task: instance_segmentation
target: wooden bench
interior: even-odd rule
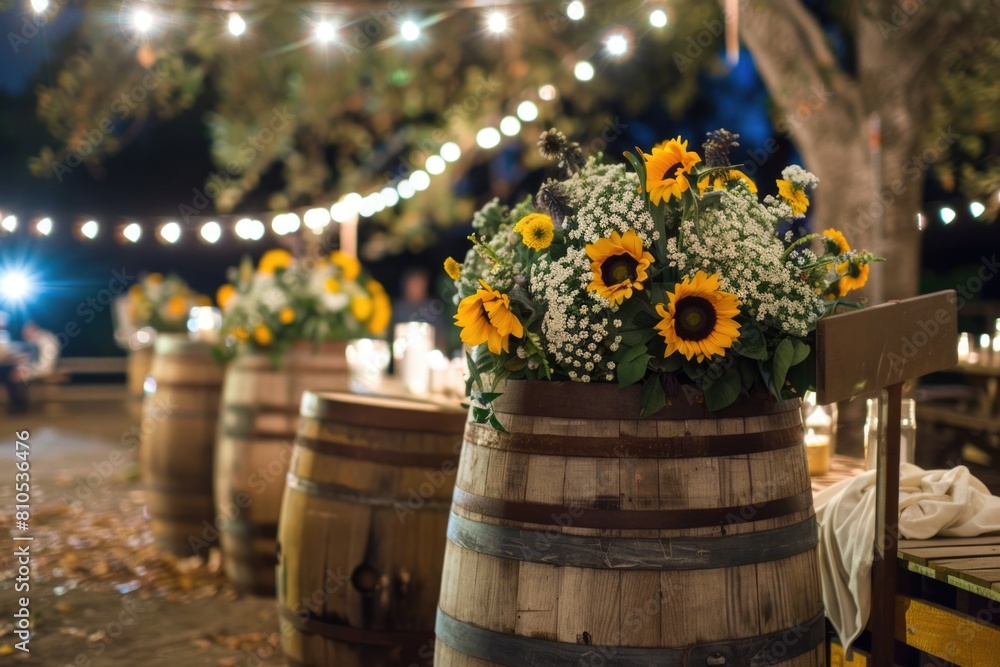
[[[55,370],[37,379],[30,387],[32,403],[50,403],[58,401],[60,387],[70,384],[74,377],[96,375],[115,375],[124,374],[126,370],[126,359],[122,357],[71,357],[60,359]]]

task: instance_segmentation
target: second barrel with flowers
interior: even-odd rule
[[[215,463],[216,528],[219,532],[227,576],[242,590],[267,594],[274,593],[277,521],[297,425],[300,399],[304,391],[345,390],[350,386],[345,354],[345,340],[380,334],[387,328],[391,314],[388,296],[380,284],[367,276],[357,260],[338,251],[330,256],[295,258],[281,249],[265,253],[256,269],[247,262],[232,272],[234,284],[222,287],[218,300],[224,311],[223,332],[233,344],[226,351],[236,356],[228,366],[224,386]]]

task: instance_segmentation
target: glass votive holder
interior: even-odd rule
[[[900,429],[900,448],[899,457],[900,463],[915,463],[916,428],[915,399],[902,399]],[[864,443],[866,468],[870,470],[877,468],[879,415],[880,408],[878,399],[868,399]]]
[[[209,306],[197,306],[190,309],[187,325],[189,336],[192,341],[214,344],[219,341],[222,324],[222,314],[220,309]]]
[[[958,363],[967,363],[970,361],[971,345],[971,338],[969,332],[963,332],[959,334],[957,346]]]
[[[435,334],[434,327],[428,323],[422,322],[409,322],[396,327],[396,337],[393,347],[393,354],[400,370],[399,374],[406,391],[419,396],[428,394],[430,386],[430,369],[427,356],[430,351],[434,349],[434,340]]]
[[[439,350],[435,349],[428,352],[426,356],[429,372],[429,392],[436,395],[443,395],[447,392],[449,375],[449,363],[447,358],[444,353]]]
[[[356,339],[348,342],[346,349],[346,356],[351,378],[350,382],[351,390],[356,393],[374,393],[379,391],[389,365],[390,357],[389,345],[385,340],[377,339]]]

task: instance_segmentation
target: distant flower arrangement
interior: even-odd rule
[[[477,349],[471,360],[476,419],[498,425],[489,406],[502,379],[535,379],[642,384],[642,415],[656,413],[680,391],[690,391],[712,411],[731,405],[742,394],[769,393],[778,398],[798,397],[815,382],[811,358],[817,321],[843,304],[861,306],[844,297],[865,284],[875,255],[852,249],[842,233],[833,229],[795,239],[791,231],[778,235],[780,223],[804,216],[816,177],[795,164],[783,170],[776,194],[757,199],[757,185],[728,158],[738,136],[722,130],[710,134],[702,157],[678,137],[639,154],[625,153],[635,172],[586,157],[557,130],[549,130],[538,141],[544,157],[557,160],[566,177],[544,183],[536,196],[510,209],[494,200],[474,215],[473,247],[461,265],[450,257],[444,267],[457,284],[459,303],[456,319],[464,343]]]
[[[256,268],[248,258],[228,272],[231,283],[218,288],[217,301],[223,312],[222,333],[234,342],[234,351],[244,350],[282,353],[299,341],[322,342],[381,335],[388,327],[391,317],[391,303],[382,285],[367,274],[357,259],[338,251],[328,257],[297,259],[285,250],[275,249],[265,252]]]
[[[197,294],[190,289],[183,279],[173,274],[169,274],[165,277],[160,273],[152,273],[144,276],[128,290],[128,312],[132,325],[136,328],[150,327],[159,333],[178,333],[187,332],[187,324],[191,307],[211,305],[211,300],[206,296]]]

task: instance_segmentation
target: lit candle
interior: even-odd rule
[[[821,475],[829,472],[830,464],[830,440],[828,435],[817,434],[813,429],[809,429],[805,436],[805,442],[808,461],[808,467],[810,475]]]
[[[429,323],[409,322],[405,330],[405,344],[402,361],[402,379],[404,387],[411,393],[418,395],[426,395],[429,389],[430,377],[430,370],[427,355],[433,349],[434,329]]]
[[[188,324],[189,336],[193,341],[213,344],[218,342],[222,323],[222,315],[219,309],[211,307],[194,307],[190,310]]]
[[[979,363],[986,365],[990,365],[991,361],[991,345],[992,343],[990,335],[985,333],[980,336]]]
[[[970,360],[970,335],[966,332],[962,332],[959,337],[957,350],[959,363],[968,363]]]
[[[439,350],[435,349],[427,352],[426,356],[427,364],[429,369],[430,383],[429,388],[431,393],[437,395],[445,394],[448,387],[448,358]]]

